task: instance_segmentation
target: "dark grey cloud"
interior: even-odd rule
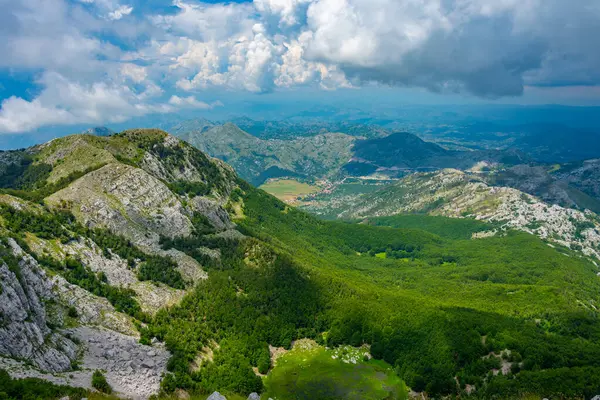
[[[205,2],[197,0],[0,0],[0,69],[35,71],[34,84],[40,89],[36,97],[24,99],[18,96],[4,99],[0,107],[0,132],[18,132],[50,124],[119,121],[153,112],[170,112],[175,106],[203,105],[203,94],[215,90],[262,93],[291,87],[308,86],[327,89],[378,84],[422,88],[441,93],[466,93],[485,98],[498,98],[521,95],[526,87],[600,86],[600,52],[596,43],[600,33],[600,0],[255,0],[251,2]]]
[[[488,0],[408,1],[384,0],[369,2],[358,0],[321,0],[313,3],[309,9],[308,27],[311,33],[311,39],[308,45],[308,56],[320,61],[338,63],[348,76],[359,81],[375,81],[384,83],[423,87],[436,91],[466,91],[478,96],[489,97],[522,95],[524,85],[558,85],[581,84],[594,85],[600,83],[600,50],[595,42],[600,35],[600,2],[593,0],[579,0],[575,2],[563,0],[535,1]]]

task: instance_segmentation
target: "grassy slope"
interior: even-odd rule
[[[383,362],[375,360],[363,360],[363,350],[345,347],[334,350],[330,350],[319,346],[314,348],[295,348],[277,360],[277,367],[271,371],[265,381],[265,392],[263,396],[271,398],[307,400],[312,399],[370,399],[375,400],[384,399],[407,399],[407,390],[405,385],[397,376],[389,365]]]

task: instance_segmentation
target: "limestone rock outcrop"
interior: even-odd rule
[[[14,256],[15,264],[9,267],[4,261],[0,265],[0,355],[26,360],[43,371],[58,372],[70,370],[72,361],[77,357],[77,345],[63,334],[53,331],[49,326],[45,303],[55,301],[56,297],[52,291],[52,286],[45,273],[33,258],[25,253],[12,239],[8,239],[7,245]]]

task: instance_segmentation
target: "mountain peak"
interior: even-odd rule
[[[109,128],[102,126],[98,126],[100,127],[93,127],[86,130],[81,133],[86,134],[88,134],[98,136],[109,136],[115,133],[114,131]]]

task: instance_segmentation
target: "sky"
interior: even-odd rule
[[[364,102],[380,100],[433,104],[474,103],[600,105],[600,0],[262,0],[231,2],[179,0],[0,0],[0,134],[12,137],[52,127],[117,124],[146,117],[183,112],[207,115],[243,114],[248,105],[282,101],[323,104],[330,101]]]

